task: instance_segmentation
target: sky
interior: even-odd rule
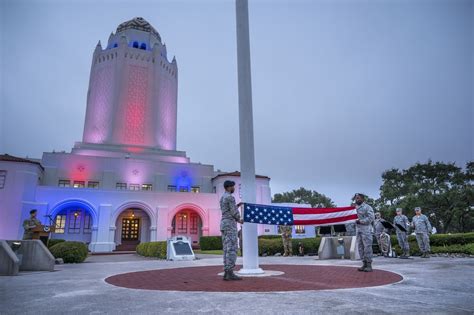
[[[256,172],[271,177],[272,192],[277,193],[303,187],[325,194],[341,206],[347,205],[354,192],[363,192],[372,197],[378,197],[382,171],[393,168],[406,168],[418,162],[437,161],[454,162],[461,167],[474,158],[474,0],[317,0],[309,1],[249,0]],[[176,56],[179,68],[178,95],[178,149],[186,151],[192,161],[215,165],[216,170],[230,171],[239,170],[239,156],[235,5],[233,1],[178,1],[0,0],[0,153],[40,158],[43,152],[70,150],[82,137],[92,53],[99,39],[103,44],[120,23],[138,16],[145,18],[157,29],[166,45],[169,60]]]

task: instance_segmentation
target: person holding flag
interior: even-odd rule
[[[227,281],[232,280],[242,280],[242,278],[234,274],[233,270],[237,259],[238,241],[237,223],[243,224],[238,208],[242,205],[242,203],[236,204],[235,198],[231,195],[235,192],[235,182],[227,180],[224,183],[225,192],[220,200],[220,207],[222,214],[220,228],[222,236],[224,268],[224,275],[223,280]]]

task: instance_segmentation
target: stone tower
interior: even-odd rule
[[[87,99],[87,106],[83,137],[83,144],[106,145],[121,150],[136,152],[143,149],[164,150],[176,150],[177,116],[177,82],[178,72],[176,60],[168,61],[166,47],[162,42],[160,35],[145,19],[138,17],[118,25],[115,33],[110,34],[107,46],[103,48],[99,40],[93,55]]]

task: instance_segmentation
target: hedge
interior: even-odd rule
[[[222,241],[222,237],[220,236],[203,236],[201,237],[200,238],[200,249],[203,250],[222,250],[223,248]]]
[[[283,254],[284,252],[283,243],[280,235],[279,237],[275,238],[259,238],[259,256],[264,254],[269,256],[274,255],[277,253]],[[293,254],[297,256],[298,252],[299,242],[304,246],[304,254],[313,253],[317,254],[319,247],[321,239],[319,236],[314,238],[310,238],[292,239]]]
[[[86,244],[81,242],[71,241],[63,241],[65,242],[60,242],[49,248],[50,251],[55,258],[62,258],[65,263],[80,263],[84,261],[87,257],[88,253],[88,249]]]
[[[142,256],[149,257],[155,257],[161,259],[166,259],[167,257],[167,245],[166,241],[159,241],[155,242],[147,242],[141,243],[137,246],[136,250],[137,254]]]
[[[430,245],[432,253],[460,253],[471,254],[474,246],[474,233],[460,233],[458,234],[438,234],[430,235]],[[412,255],[421,255],[415,235],[409,235],[408,240],[409,241],[410,253]],[[399,247],[396,235],[392,235],[391,240],[393,247],[397,254],[401,255],[402,251],[400,247]]]
[[[63,239],[49,239],[47,245],[48,243],[48,248],[50,248],[55,245],[59,243],[65,242],[65,240]]]

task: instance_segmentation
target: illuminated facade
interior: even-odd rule
[[[99,41],[93,53],[83,137],[82,142],[76,143],[70,153],[62,152],[44,153],[42,159],[36,160],[21,159],[6,155],[0,156],[0,239],[13,239],[22,237],[23,231],[21,224],[28,216],[31,209],[38,209],[38,219],[48,225],[51,219],[57,227],[52,237],[87,242],[92,252],[109,252],[115,250],[133,250],[139,242],[164,240],[174,235],[187,235],[197,246],[200,236],[220,235],[219,226],[220,219],[219,198],[223,193],[223,182],[227,179],[233,179],[239,186],[240,178],[238,173],[224,173],[215,171],[213,166],[191,162],[184,152],[176,150],[177,116],[177,89],[178,71],[176,59],[169,63],[165,46],[156,30],[143,18],[136,18],[119,25],[115,33],[111,34],[106,47],[102,47]],[[257,203],[272,203],[268,177],[257,176]],[[274,234],[275,228],[261,225],[260,233]],[[235,199],[240,200],[238,187]]]

